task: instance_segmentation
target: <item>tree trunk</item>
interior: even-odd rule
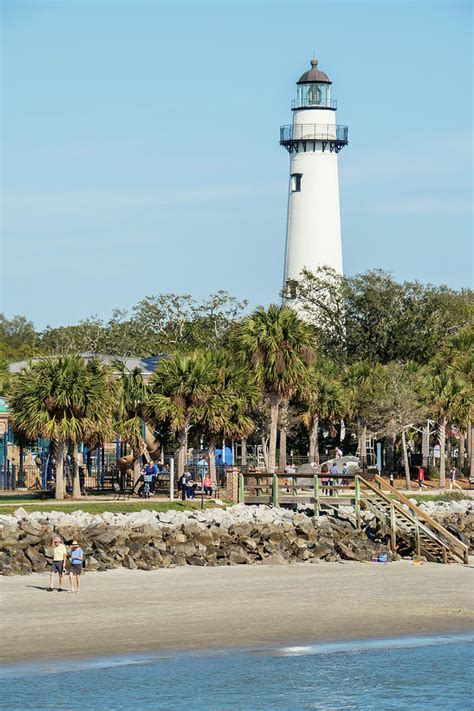
[[[422,465],[425,470],[429,467],[429,428],[430,426],[428,421],[425,428],[423,426],[422,433]]]
[[[465,432],[460,432],[459,437],[458,461],[458,465],[460,476],[463,476],[465,472],[465,452],[466,436]]]
[[[67,451],[66,442],[62,441],[58,442],[55,448],[56,456],[56,471],[55,494],[55,500],[64,500],[64,461]]]
[[[474,422],[471,421],[469,429],[470,434],[469,439],[469,476],[474,478]]]
[[[358,428],[359,462],[360,467],[362,470],[366,466],[367,458],[367,426],[364,418],[358,417]]]
[[[178,469],[177,473],[178,479],[183,475],[186,464],[187,438],[187,427],[185,426],[178,430],[178,441],[179,445],[178,454]]]
[[[246,438],[242,438],[241,443],[241,463],[243,467],[247,465],[247,440]]]
[[[440,488],[445,488],[446,480],[445,476],[446,474],[446,454],[445,450],[446,442],[446,427],[447,419],[443,417],[438,424],[438,439],[440,450],[440,463],[439,470],[440,476],[439,480]]]
[[[82,494],[81,493],[80,481],[79,472],[79,458],[78,445],[73,443],[71,450],[72,467],[73,471],[73,477],[72,498],[75,499],[81,498]]]
[[[395,437],[387,437],[386,460],[386,465],[389,473],[395,472]]]
[[[276,453],[277,435],[278,425],[279,403],[279,398],[277,393],[270,393],[270,439],[269,443],[268,466],[267,471],[271,474],[275,473],[276,463]]]
[[[261,440],[262,450],[264,461],[265,470],[268,471],[268,464],[269,460],[268,453],[268,438],[265,437],[265,435],[262,435]]]
[[[286,467],[287,461],[287,431],[285,427],[280,427],[279,448],[279,470],[284,472]]]
[[[451,435],[452,437],[451,425],[447,428],[446,447],[446,460],[447,468],[449,469],[451,468],[452,460],[452,446]]]
[[[208,453],[209,459],[209,473],[212,481],[215,486],[217,481],[216,474],[216,470],[215,451],[216,443],[215,438],[210,438],[209,443]]]
[[[402,431],[401,435],[402,443],[402,451],[404,466],[406,483],[406,487],[409,491],[411,487],[410,476],[410,471],[408,457],[407,449],[406,436],[405,431]]]
[[[312,419],[312,420],[309,432],[309,462],[319,464],[319,458],[318,435],[319,418],[316,414]]]

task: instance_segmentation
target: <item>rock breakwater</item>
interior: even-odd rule
[[[366,533],[356,530],[351,522],[324,516],[316,519],[304,513],[275,508],[237,505],[230,508],[199,511],[157,513],[149,510],[126,514],[105,513],[96,516],[78,510],[70,513],[54,512],[36,512],[29,514],[20,509],[10,516],[0,516],[0,573],[6,575],[45,571],[50,564],[52,552],[52,536],[58,534],[67,544],[76,538],[84,550],[87,570],[103,570],[120,567],[145,570],[178,565],[199,565],[276,564],[280,565],[305,561],[309,562],[349,560],[364,561],[387,551],[386,542],[371,539]],[[389,559],[398,558],[389,553]]]

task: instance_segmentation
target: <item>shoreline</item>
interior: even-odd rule
[[[408,560],[387,564],[347,562],[310,564],[300,563],[284,566],[179,567],[147,571],[119,569],[84,575],[81,595],[46,593],[50,577],[45,573],[0,578],[0,597],[4,613],[0,622],[1,653],[0,660],[2,664],[157,654],[199,651],[218,652],[224,650],[257,650],[271,647],[313,645],[342,642],[465,633],[474,630],[474,570],[473,566],[426,564],[414,567]]]
[[[80,670],[113,668],[124,666],[145,665],[172,659],[178,660],[189,658],[214,659],[222,656],[235,655],[281,657],[295,657],[328,654],[348,653],[395,649],[408,649],[416,647],[425,647],[458,644],[474,644],[474,625],[464,632],[448,630],[434,634],[404,635],[393,637],[367,637],[348,640],[344,639],[323,641],[314,643],[306,642],[254,646],[215,648],[176,648],[151,650],[134,653],[119,653],[100,656],[86,655],[74,656],[67,659],[55,658],[48,658],[36,660],[22,660],[11,662],[2,662],[0,669],[0,681],[14,676],[32,673],[54,672],[61,673]],[[55,668],[51,669],[51,663],[55,663]]]

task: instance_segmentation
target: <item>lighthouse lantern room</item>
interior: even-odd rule
[[[325,73],[318,69],[318,60],[312,59],[310,69],[304,73],[297,83],[297,98],[292,102],[293,120],[291,125],[282,126],[280,130],[280,142],[290,153],[290,171],[285,264],[284,287],[289,281],[299,279],[304,268],[314,271],[323,266],[329,266],[339,273],[343,271],[340,219],[338,170],[338,153],[348,142],[348,127],[336,124],[336,103],[331,96],[331,81]]]

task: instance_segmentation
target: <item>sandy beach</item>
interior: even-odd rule
[[[183,567],[145,572],[122,569],[86,574],[83,578],[83,591],[79,594],[47,593],[48,574],[0,578],[1,613],[1,663],[52,658],[144,652],[172,649],[251,647],[262,645],[310,643],[365,638],[467,631],[474,628],[474,566],[425,564],[415,567],[409,560],[390,564],[352,563],[297,564],[289,566]]]

